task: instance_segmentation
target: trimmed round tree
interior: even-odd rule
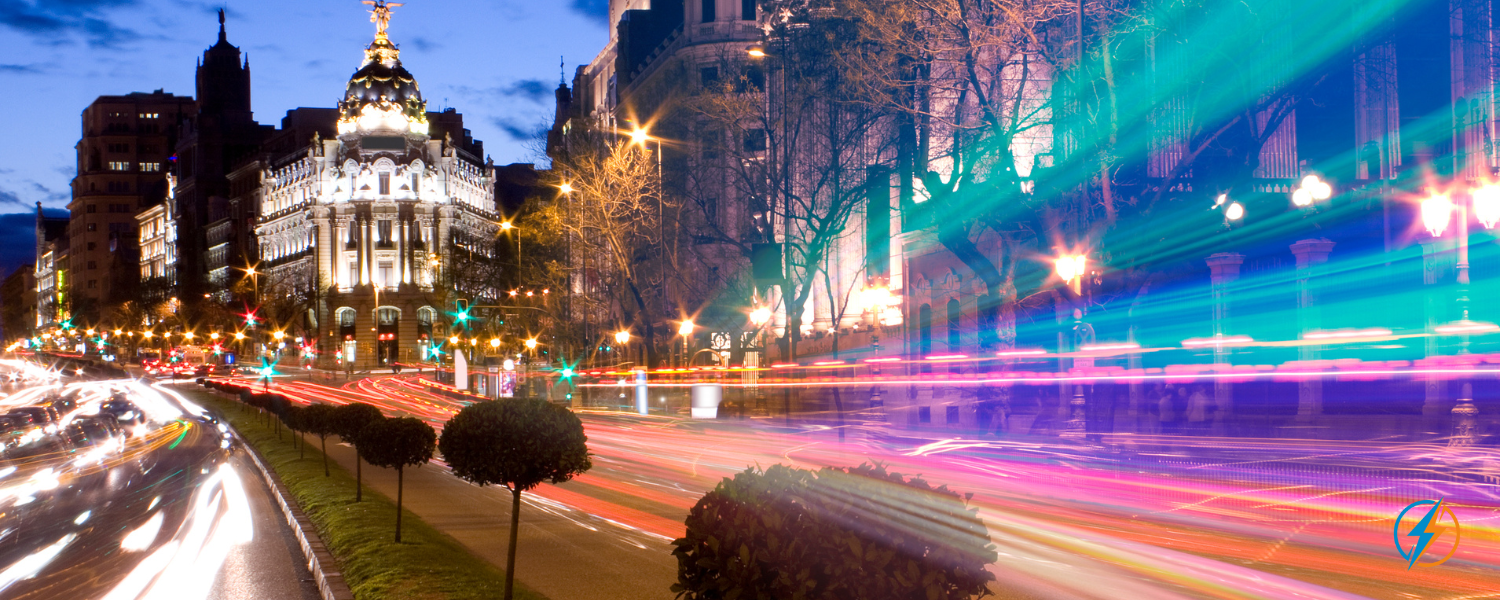
[[[439,449],[455,475],[480,486],[495,484],[505,486],[513,495],[504,598],[509,600],[512,596],[521,494],[544,482],[562,483],[588,470],[591,464],[581,420],[568,409],[537,398],[518,398],[473,404],[463,409],[448,421],[439,444]]]
[[[695,505],[686,521],[686,536],[673,542],[680,575],[672,589],[680,600],[703,600],[729,598],[816,598],[846,600],[877,598],[969,599],[984,596],[994,576],[985,569],[998,558],[985,526],[966,497],[915,477],[907,478],[880,465],[865,464],[854,468],[825,468],[816,472],[775,465],[762,471],[752,468],[724,480]]]
[[[336,407],[332,405],[319,403],[310,405],[304,410],[302,418],[303,430],[320,438],[320,444],[323,454],[323,463],[326,478],[330,475],[326,450],[326,440],[328,436],[337,433],[338,425]]]
[[[338,436],[356,448],[356,502],[362,502],[362,461],[358,455],[358,448],[365,443],[363,439],[365,430],[373,424],[383,421],[385,417],[379,409],[365,403],[353,402],[337,408],[335,418]]]
[[[296,435],[305,430],[304,422],[306,409],[294,404],[290,404],[281,410],[279,417],[280,421],[293,433],[292,438],[294,445],[299,447],[299,460],[305,456],[305,439],[300,446],[297,442],[301,435]]]
[[[401,519],[404,483],[403,478],[404,466],[421,466],[432,458],[437,435],[430,426],[414,417],[390,418],[374,423],[362,435],[367,436],[371,442],[357,447],[359,455],[372,465],[396,469],[398,473],[398,489],[395,542],[401,542]]]

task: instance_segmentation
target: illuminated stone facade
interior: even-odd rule
[[[271,157],[259,174],[257,243],[264,303],[303,298],[307,317],[303,323],[284,324],[297,336],[318,338],[317,350],[326,358],[352,356],[358,366],[422,359],[443,306],[442,270],[454,252],[491,256],[499,229],[493,187],[494,167],[481,159],[482,146],[469,138],[457,112],[428,113],[414,78],[400,64],[399,51],[381,30],[365,52],[365,61],[351,79],[337,111],[336,137],[328,140],[317,134],[298,150]]]

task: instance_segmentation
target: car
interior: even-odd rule
[[[116,419],[111,415],[100,413],[102,415],[77,419],[70,423],[66,430],[65,435],[74,447],[81,448],[99,445],[113,439],[118,449],[123,443],[123,433]]]
[[[24,416],[29,418],[29,425],[42,428],[48,433],[55,432],[57,422],[60,420],[60,416],[54,408],[44,406],[17,407],[9,411],[8,416]]]
[[[100,409],[100,414],[107,414],[112,416],[122,428],[141,424],[145,422],[145,416],[138,406],[131,402],[122,398],[114,398],[101,404]]]
[[[197,366],[194,370],[193,375],[199,377],[205,377],[210,376],[214,373],[216,366],[208,363],[204,363]]]

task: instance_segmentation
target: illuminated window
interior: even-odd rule
[[[153,162],[147,163],[141,163],[141,170],[145,172],[157,172],[161,171],[161,163]]]
[[[130,162],[126,161],[109,161],[108,166],[109,170],[116,171],[126,171],[130,170]]]

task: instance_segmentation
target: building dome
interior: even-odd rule
[[[365,51],[365,59],[360,68],[350,78],[343,98],[339,104],[340,113],[339,130],[340,134],[364,131],[400,131],[418,134],[427,134],[426,107],[415,78],[402,65],[399,59],[399,49],[381,32]]]

